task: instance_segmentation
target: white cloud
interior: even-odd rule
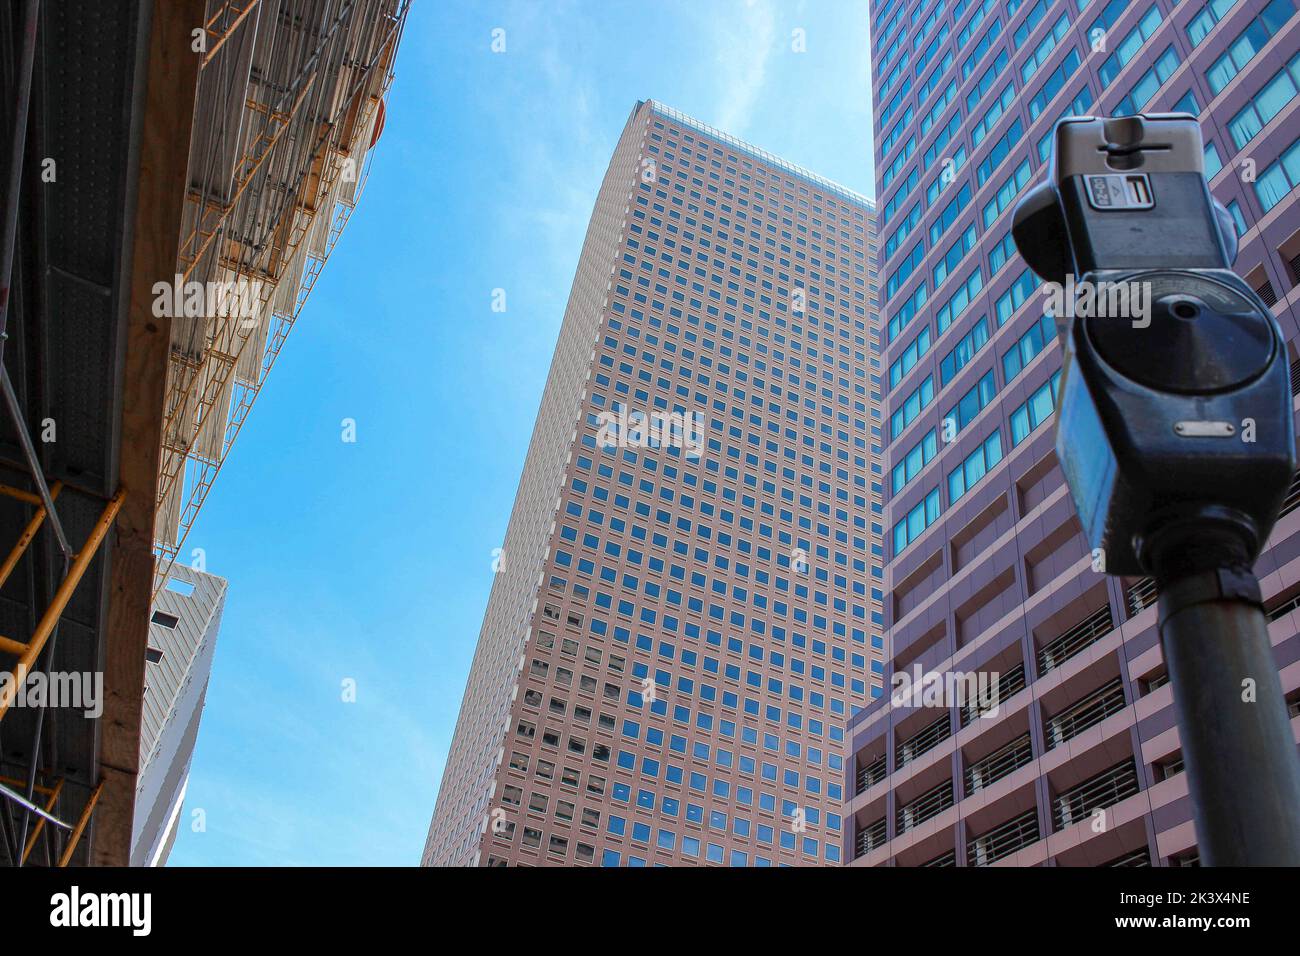
[[[748,126],[766,80],[769,61],[773,52],[777,35],[776,10],[770,0],[747,0],[738,14],[731,7],[717,19],[715,29],[720,38],[716,46],[716,62],[718,67],[719,103],[714,112],[717,128],[740,136]]]
[[[528,252],[515,260],[501,281],[525,297],[516,300],[544,310],[549,336],[558,326],[573,271],[598,189],[619,130],[610,128],[600,115],[599,75],[592,67],[591,52],[575,41],[591,35],[596,29],[580,4],[512,2],[501,19],[511,46],[498,65],[499,83],[481,92],[493,111],[486,119],[498,128],[509,171],[493,197],[493,241],[500,255]]]

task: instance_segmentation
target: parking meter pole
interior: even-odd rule
[[[1165,663],[1173,690],[1182,749],[1202,866],[1300,866],[1300,761],[1270,641],[1258,581],[1244,561],[1229,561],[1203,569],[1186,559],[1197,550],[1184,548],[1157,568],[1160,632]]]

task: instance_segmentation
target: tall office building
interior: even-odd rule
[[[164,866],[177,836],[189,778],[189,772],[204,706],[227,590],[225,579],[178,564],[159,591],[151,615],[146,664],[139,775],[136,794],[131,857],[132,866]]]
[[[654,102],[639,102],[629,117],[596,200],[527,456],[423,857],[432,865],[826,864],[840,862],[845,721],[870,696],[872,661],[879,656],[879,477],[879,361],[875,351],[873,208],[865,198]]]
[[[888,694],[854,720],[845,849],[861,865],[1177,865],[1196,861],[1196,843],[1171,692],[1161,658],[1152,581],[1112,579],[1095,572],[1053,450],[1054,407],[1061,352],[1036,279],[1016,255],[1009,231],[1012,208],[1029,185],[1047,175],[1052,127],[1061,115],[1180,110],[1200,116],[1211,188],[1235,218],[1242,248],[1236,267],[1273,307],[1286,336],[1296,384],[1300,308],[1300,110],[1300,20],[1294,0],[1091,0],[891,0],[871,5],[887,376],[886,420],[888,688],[897,674],[999,675],[998,712],[983,717],[979,700],[891,701]],[[1300,682],[1300,481],[1258,565],[1285,693],[1295,716]]]

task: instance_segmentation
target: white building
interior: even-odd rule
[[[176,838],[189,777],[189,771],[205,700],[227,588],[226,580],[179,564],[173,567],[167,584],[158,594],[152,613],[147,654],[140,754],[141,764],[136,795],[131,854],[131,866],[164,866]]]

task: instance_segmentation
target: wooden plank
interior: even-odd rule
[[[144,678],[154,566],[152,549],[171,320],[153,316],[154,282],[171,279],[175,273],[200,57],[191,50],[191,32],[204,24],[204,0],[153,0],[139,151],[135,228],[131,262],[120,426],[121,444],[118,480],[127,495],[118,516],[116,544],[112,551],[106,634],[104,639],[105,707],[100,726],[100,762],[104,788],[93,823],[90,862],[95,865],[128,866],[138,770]]]

